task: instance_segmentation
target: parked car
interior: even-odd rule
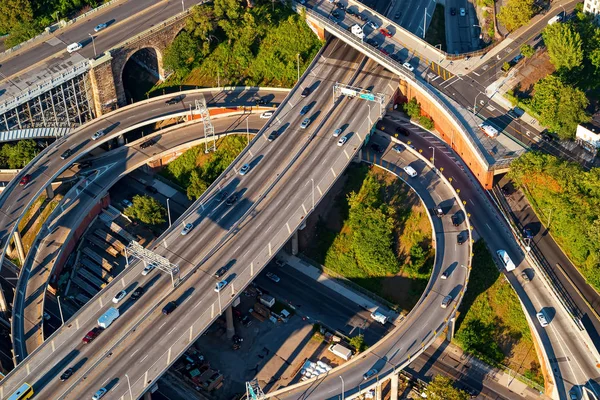
[[[181,232],[181,235],[184,236],[188,234],[194,227],[195,226],[191,223],[186,223],[184,227]]]
[[[87,344],[93,341],[102,331],[102,329],[98,327],[95,327],[87,333],[82,340],[83,344]]]
[[[387,56],[389,56],[389,52],[382,48],[380,48],[379,51],[383,54]]]
[[[244,327],[249,327],[252,323],[252,319],[247,315],[242,318],[241,322]]]
[[[155,264],[151,263],[149,263],[144,269],[142,272],[143,277],[144,276],[148,275],[151,271],[155,269]]]
[[[385,36],[386,37],[391,37],[393,36],[387,29],[383,28],[379,30],[381,34]]]
[[[399,144],[395,144],[392,148],[393,151],[397,153],[400,153],[404,151],[404,146],[403,146]]]
[[[145,290],[144,288],[140,286],[135,289],[131,296],[131,299],[136,300],[140,298],[145,292]]]
[[[370,38],[366,40],[366,43],[371,46],[376,47],[378,46],[377,41],[371,38]]]
[[[536,316],[541,326],[544,327],[548,326],[548,324],[549,324],[547,319],[546,316],[543,311],[537,313]]]
[[[466,16],[466,12],[465,8],[460,8],[460,16],[462,17]]]
[[[102,23],[98,25],[94,28],[94,30],[96,33],[101,31],[107,27],[108,26],[107,23]]]
[[[466,242],[466,238],[461,234],[459,234],[461,233],[457,234],[457,244],[460,245],[464,244]]]
[[[163,309],[162,312],[164,315],[168,315],[174,311],[177,307],[177,305],[174,301],[170,301],[172,302],[167,303]]]
[[[228,283],[226,280],[223,280],[217,283],[215,288],[214,291],[218,293],[226,287]]]
[[[267,272],[266,276],[271,280],[276,283],[280,282],[280,278],[276,275],[270,272]]]
[[[379,29],[379,25],[375,22],[371,20],[370,20],[367,22],[370,27],[375,30]]]
[[[74,372],[73,369],[74,368],[67,368],[60,377],[60,380],[64,382],[65,381],[72,376]]]
[[[452,7],[450,10],[450,12],[451,16],[455,16],[456,14],[456,8]]]
[[[23,186],[28,184],[31,180],[31,175],[29,174],[27,174],[23,176],[20,181],[19,184]]]
[[[530,280],[529,276],[526,271],[524,271],[521,273],[521,277],[525,283],[531,282],[530,281]]]
[[[409,136],[410,133],[411,132],[406,129],[402,127],[397,127],[396,126],[395,131],[397,134],[401,134],[405,136]]]
[[[99,130],[93,134],[91,138],[92,140],[96,140],[101,137],[105,135],[106,133],[106,131],[104,130]]]
[[[71,156],[72,155],[72,151],[70,148],[66,150],[61,154],[60,158],[64,160]]]
[[[453,226],[457,227],[459,226],[461,222],[461,219],[458,214],[459,213],[452,215],[451,219],[453,224]]]
[[[145,187],[146,191],[150,192],[150,193],[154,194],[158,193],[158,191],[154,186],[148,185],[146,186]]]
[[[403,67],[407,69],[412,72],[414,71],[414,67],[408,62],[404,62],[406,63],[403,63]]]
[[[443,298],[441,305],[441,308],[447,308],[450,303],[452,302],[453,298],[451,295],[449,295]]]
[[[239,175],[243,176],[247,174],[248,173],[250,169],[250,165],[247,163],[241,167],[239,171]]]
[[[112,300],[112,302],[116,304],[118,303],[126,296],[127,292],[125,290],[121,290],[123,291],[118,292]]]

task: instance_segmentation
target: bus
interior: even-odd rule
[[[27,383],[23,383],[20,388],[16,391],[10,396],[9,396],[7,400],[24,400],[29,399],[33,397],[34,393],[32,386]]]

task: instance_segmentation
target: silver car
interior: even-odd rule
[[[96,132],[91,136],[92,140],[96,140],[101,137],[105,135],[107,133],[103,130],[100,130]]]
[[[107,24],[106,23],[102,23],[98,25],[94,28],[94,30],[96,33],[99,32],[107,27]]]
[[[445,296],[441,304],[441,308],[447,308],[450,303],[452,302],[453,298],[451,295]]]
[[[244,164],[239,171],[239,175],[244,176],[250,169],[250,165],[248,164]]]
[[[336,129],[335,129],[333,133],[333,137],[339,137],[342,131],[342,129],[340,128]]]
[[[187,223],[184,227],[181,232],[181,235],[185,236],[186,235],[193,229],[194,225],[191,223]]]
[[[301,129],[305,129],[306,128],[310,125],[311,121],[310,118],[305,118],[302,122],[300,126]]]
[[[112,300],[112,302],[116,304],[118,303],[126,296],[127,292],[124,290],[121,291],[115,295],[115,296]]]

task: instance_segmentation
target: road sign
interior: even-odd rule
[[[373,101],[375,100],[375,96],[371,93],[361,93],[359,97],[366,100]]]

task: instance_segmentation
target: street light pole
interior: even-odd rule
[[[171,218],[170,207],[169,202],[170,198],[167,198],[166,202],[167,204],[168,217],[169,223],[169,227],[171,227],[172,223]]]
[[[247,134],[247,144],[249,144],[249,125],[248,118],[246,118],[246,122]]]
[[[345,391],[344,386],[344,381],[342,376],[339,376],[340,380],[341,378],[342,386],[342,390],[341,399],[344,400],[344,395]]]
[[[428,147],[431,149],[432,149],[432,154],[433,152],[432,159],[432,163],[435,171],[435,148],[431,146]]]
[[[313,212],[315,209],[315,195],[314,180],[315,179],[311,178],[312,188],[312,198],[313,208],[312,206]]]
[[[97,54],[95,46],[94,36],[90,33],[87,34],[91,37],[93,46],[94,54],[96,58],[97,56]]]
[[[132,389],[131,390],[130,380],[128,374],[125,374],[126,378],[127,378],[128,384],[130,395],[130,400],[133,400]]]
[[[299,58],[300,54],[298,52],[297,54],[297,81],[299,81]]]
[[[479,94],[477,94],[474,100],[473,115],[476,116],[477,112],[476,106],[477,102],[477,99],[480,94],[483,94],[483,92],[479,92]]]
[[[64,325],[64,319],[61,305],[60,300],[60,296],[57,296],[58,305],[59,307],[59,311],[61,319],[61,324]]]
[[[182,12],[185,12],[185,9],[184,0],[181,0],[182,6]]]

